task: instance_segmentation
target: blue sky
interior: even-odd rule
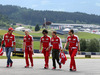
[[[100,0],[0,0],[0,4],[7,5],[15,5],[23,7],[31,8],[37,10],[50,10],[59,11],[74,12],[78,12],[76,11],[81,12],[92,14],[95,14],[100,15]]]

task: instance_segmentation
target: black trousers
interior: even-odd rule
[[[57,68],[56,67],[56,64],[55,59],[60,66],[62,64],[60,63],[59,62],[59,50],[53,49],[52,51],[52,55],[53,67]]]

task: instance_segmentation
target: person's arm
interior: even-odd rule
[[[50,48],[51,47],[52,47],[51,43],[51,39],[50,37],[49,46],[46,50],[47,52]]]
[[[62,49],[62,41],[60,37],[60,49],[62,52],[63,47]]]
[[[66,47],[68,43],[67,41],[64,46],[64,52],[66,49]]]
[[[66,49],[66,47],[69,41],[67,36],[67,40],[64,46],[64,52]]]
[[[14,51],[16,51],[16,47],[15,36],[14,37],[13,43],[14,47]]]
[[[79,56],[80,54],[80,41],[78,36],[77,36],[78,48],[79,51],[78,52]]]
[[[78,53],[80,56],[80,42],[78,42],[78,46],[79,50]]]
[[[34,55],[34,47],[33,49],[34,45],[33,41],[31,42],[32,44],[32,52]]]

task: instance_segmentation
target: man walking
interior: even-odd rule
[[[11,55],[13,44],[14,46],[14,51],[16,51],[16,45],[15,47],[16,43],[15,40],[15,36],[12,34],[14,30],[14,29],[10,27],[9,29],[8,27],[8,32],[4,35],[2,40],[1,47],[1,49],[4,42],[5,44],[6,53],[7,59],[7,66],[5,67],[12,67],[13,62],[10,57]]]
[[[51,44],[51,39],[48,35],[47,36],[48,32],[47,30],[44,30],[42,31],[43,37],[41,37],[40,42],[40,53],[41,51],[41,47],[43,47],[42,52],[44,55],[45,61],[45,65],[44,69],[48,69],[49,65],[48,66],[49,61],[49,57],[51,49],[50,45],[51,46],[50,42]]]
[[[57,36],[55,31],[53,32],[52,33],[51,44],[53,49],[52,50],[52,55],[53,67],[52,69],[56,69],[56,64],[55,59],[59,65],[59,68],[61,68],[61,63],[59,61],[59,53],[62,48],[62,42],[60,38],[60,37]]]
[[[76,71],[76,66],[74,57],[75,57],[78,49],[79,47],[79,52],[78,52],[80,55],[80,44],[79,39],[77,35],[74,35],[74,30],[70,30],[69,32],[69,36],[67,37],[67,41],[64,47],[64,51],[66,47],[69,42],[69,46],[68,50],[69,48],[69,53],[71,58],[70,67],[70,71]]]
[[[27,31],[25,31],[25,35],[23,41],[23,51],[22,49],[23,53],[25,49],[25,56],[26,64],[25,68],[29,68],[29,65],[28,54],[30,59],[31,65],[32,68],[33,66],[33,60],[32,56],[33,52],[33,38],[30,34],[29,36],[29,32]]]

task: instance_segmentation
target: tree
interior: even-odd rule
[[[99,52],[99,48],[100,50],[99,45],[99,41],[96,39],[90,39],[92,40],[88,41],[88,43],[86,51],[89,52]]]
[[[80,44],[81,48],[80,46],[81,50],[81,51],[85,51],[87,48],[87,41],[85,39],[81,39],[80,42]]]
[[[39,25],[37,24],[35,27],[35,31],[39,31],[40,29]]]

